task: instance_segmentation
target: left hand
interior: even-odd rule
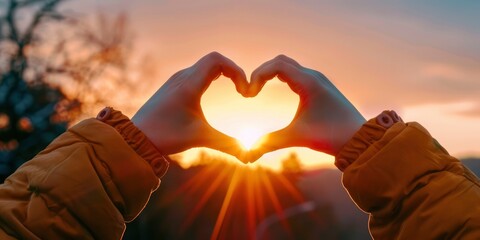
[[[249,87],[248,96],[253,97],[259,93],[267,81],[277,77],[282,81],[287,83],[291,90],[299,95],[300,100],[296,115],[290,124],[284,128],[266,135],[252,148],[247,157],[246,161],[255,161],[264,154],[278,149],[290,147],[306,147],[335,156],[346,143],[365,122],[365,118],[361,114],[353,105],[323,74],[315,70],[304,67],[294,60],[284,55],[280,55],[275,58],[265,63],[259,67],[252,73],[251,82]]]
[[[206,147],[222,151],[243,160],[244,150],[239,142],[235,139],[220,132],[209,125],[203,113],[200,103],[201,97],[213,80],[217,79],[222,74],[232,80],[238,92],[245,96],[248,89],[248,84],[244,71],[231,60],[216,52],[212,52],[202,58],[192,66],[176,73],[147,101],[133,117],[132,121],[163,154],[174,154],[195,147]]]

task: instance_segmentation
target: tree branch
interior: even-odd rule
[[[34,32],[40,23],[43,17],[44,17],[48,14],[52,13],[58,4],[64,0],[52,0],[48,2],[38,11],[37,11],[31,23],[28,27],[23,38],[20,43],[23,46],[30,44],[33,38]]]
[[[19,42],[18,34],[16,25],[15,24],[15,13],[17,9],[18,6],[16,1],[14,0],[10,0],[8,5],[8,9],[6,12],[6,17],[5,17],[7,24],[9,28],[9,39],[17,43]]]

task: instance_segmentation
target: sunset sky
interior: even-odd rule
[[[155,79],[144,79],[152,86],[142,99],[136,99],[139,106],[175,72],[191,65],[201,57],[212,51],[217,51],[232,59],[249,74],[259,65],[281,53],[290,56],[305,66],[321,71],[345,94],[367,119],[373,117],[385,109],[394,109],[407,121],[417,121],[427,128],[450,153],[458,157],[480,155],[480,14],[480,2],[463,0],[457,1],[433,0],[421,1],[382,1],[378,0],[358,1],[285,0],[203,1],[170,0],[166,1],[142,0],[133,1],[115,0],[104,1],[78,0],[65,4],[64,8],[87,15],[101,11],[112,14],[123,12],[128,14],[131,28],[135,36],[135,45],[138,55],[148,55],[158,73]],[[232,83],[222,77],[211,85],[203,98],[202,105],[208,121],[216,128],[233,136],[239,135],[242,129],[262,133],[281,128],[290,122],[296,110],[299,98],[281,81],[270,81],[259,97],[246,100],[236,93]],[[332,165],[332,157],[306,149],[284,149],[265,156],[259,163],[278,168],[280,159],[292,151],[297,151],[306,166]],[[190,151],[182,156],[188,161],[196,152]]]

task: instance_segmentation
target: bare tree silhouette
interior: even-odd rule
[[[304,173],[304,170],[301,162],[296,152],[291,152],[288,157],[282,160],[282,173],[289,179],[294,182],[296,182],[300,176]]]
[[[54,138],[66,130],[69,124],[87,115],[91,116],[93,111],[115,102],[124,108],[128,107],[128,100],[119,99],[122,91],[131,94],[133,83],[129,69],[129,62],[132,46],[132,37],[128,30],[126,14],[120,14],[112,19],[100,13],[94,20],[79,17],[74,14],[59,10],[59,5],[66,0],[7,0],[0,3],[0,7],[3,11],[0,16],[0,176],[2,180],[22,164],[48,145]]]

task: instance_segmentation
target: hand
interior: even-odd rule
[[[240,144],[237,140],[218,131],[208,124],[202,111],[200,103],[201,97],[213,80],[217,79],[222,74],[232,80],[240,94],[245,95],[248,89],[248,84],[244,71],[229,59],[216,52],[212,52],[202,58],[192,66],[176,73],[145,103],[132,119],[132,121],[150,140],[162,153],[167,154],[177,153],[195,147],[208,147],[214,149],[233,155],[240,159],[243,155],[244,151]]]
[[[293,59],[280,55],[257,68],[252,74],[248,96],[252,97],[257,95],[267,81],[277,76],[282,81],[287,83],[292,90],[300,96],[299,106],[295,116],[291,123],[285,128],[266,135],[255,145],[249,154],[248,161],[255,161],[265,153],[279,149],[296,146],[303,147],[308,147],[314,150],[333,155],[337,154],[343,146],[365,122],[365,118],[361,115],[349,101],[324,75],[317,71],[303,67]]]

